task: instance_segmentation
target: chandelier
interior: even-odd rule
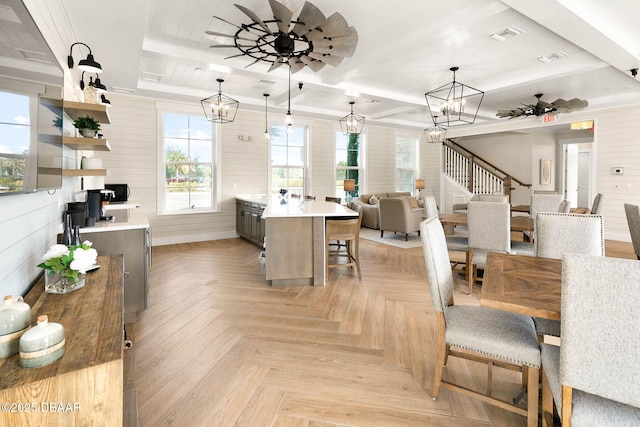
[[[362,132],[365,120],[364,116],[358,114],[354,114],[353,109],[354,101],[350,101],[351,108],[351,112],[347,115],[341,119],[339,121],[341,129],[344,134],[359,134]]]
[[[434,118],[434,125],[425,129],[424,132],[428,143],[443,143],[446,139],[447,129],[438,125],[437,122],[437,114]]]
[[[438,88],[425,93],[426,100],[435,125],[435,118],[434,113],[444,115],[444,126],[452,126],[468,124],[473,124],[477,116],[484,94],[482,91],[456,81],[455,73],[460,68],[456,67],[449,68],[453,73],[453,81]]]
[[[239,104],[239,102],[223,94],[222,95],[221,86],[223,79],[216,79],[219,85],[219,89],[218,93],[207,98],[201,100],[201,104],[203,108],[207,120],[217,123],[225,123],[234,122]]]

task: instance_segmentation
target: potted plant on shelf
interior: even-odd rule
[[[74,126],[79,130],[80,134],[84,137],[88,137],[92,138],[96,136],[98,130],[100,130],[100,125],[92,116],[86,115],[88,116],[80,116],[74,120]]]

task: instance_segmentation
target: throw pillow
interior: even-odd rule
[[[369,200],[369,204],[374,205],[380,204],[379,203],[379,199],[374,195],[373,194]]]
[[[419,205],[416,197],[408,197],[408,202],[410,207],[413,208],[417,208],[421,207]]]

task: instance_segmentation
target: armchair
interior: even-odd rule
[[[424,208],[411,208],[406,197],[393,197],[391,198],[382,198],[379,202],[380,223],[381,237],[384,237],[384,231],[388,231],[401,232],[405,234],[405,240],[408,240],[408,234],[412,232],[416,232],[420,233],[420,224],[424,212]]]

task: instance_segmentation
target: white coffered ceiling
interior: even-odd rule
[[[424,93],[452,80],[450,67],[459,66],[456,80],[486,92],[477,123],[497,122],[496,110],[535,102],[534,93],[544,93],[544,100],[580,98],[588,100],[590,109],[640,103],[640,82],[631,77],[629,70],[640,66],[640,2],[624,0],[446,0],[405,0],[392,2],[384,0],[312,0],[327,17],[337,11],[358,31],[359,41],[354,55],[335,67],[327,66],[316,73],[306,68],[291,77],[291,112],[336,120],[348,113],[350,100],[355,100],[354,112],[366,115],[368,123],[418,127],[431,125]],[[239,52],[235,49],[211,49],[210,44],[230,43],[228,38],[205,35],[206,30],[233,34],[237,29],[212,17],[218,16],[237,24],[252,22],[231,1],[211,0],[65,0],[63,4],[79,40],[89,44],[104,69],[101,80],[111,90],[194,103],[218,91],[216,78],[224,78],[223,92],[239,100],[242,108],[264,109],[263,93],[270,93],[270,108],[275,112],[286,112],[288,85],[287,66],[266,73],[270,64],[261,63],[246,67],[254,61],[247,57],[224,59]],[[234,0],[265,20],[274,18],[267,0]],[[522,33],[497,42],[490,35],[503,33],[508,27],[514,27]],[[303,0],[282,1],[297,17],[303,5]],[[540,57],[551,58],[551,62],[541,62]],[[536,120],[530,117],[513,120]]]

